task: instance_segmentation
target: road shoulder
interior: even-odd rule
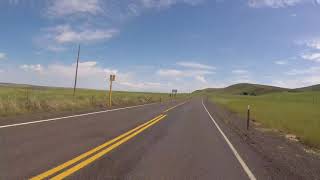
[[[205,100],[205,104],[211,114],[222,128],[227,136],[237,149],[247,163],[249,167],[253,168],[254,173],[258,179],[317,179],[320,175],[320,160],[319,156],[312,154],[306,152],[304,147],[300,144],[289,140],[272,131],[261,131],[261,128],[255,125],[248,131],[246,129],[245,119],[242,118],[220,106],[214,103]]]

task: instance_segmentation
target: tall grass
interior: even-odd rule
[[[251,105],[252,113],[252,118],[264,124],[265,126],[282,130],[288,133],[292,133],[298,136],[306,144],[320,148],[320,92],[306,92],[296,93],[285,92],[281,93],[274,93],[258,96],[246,96],[222,94],[210,94],[210,100],[222,105],[244,117],[246,116],[246,111],[247,105]]]
[[[25,114],[37,112],[46,112],[59,111],[78,110],[91,108],[106,107],[108,100],[107,91],[82,89],[77,89],[75,98],[73,95],[73,90],[65,88],[55,88],[33,87],[20,87],[0,86],[0,116],[10,116],[20,114]],[[123,92],[115,91],[113,94],[112,103],[116,106],[122,106],[142,104],[163,101],[170,99],[169,95],[164,93],[153,93],[131,92]],[[184,97],[187,95],[181,95],[177,97]]]

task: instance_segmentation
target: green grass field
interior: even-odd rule
[[[32,86],[19,86],[21,85],[14,86],[8,85],[10,86],[0,86],[0,116],[12,116],[20,114],[25,114],[37,112],[46,112],[79,110],[92,108],[105,107],[108,101],[107,91],[96,90],[80,89],[77,90],[75,98],[73,96],[73,89],[63,88],[52,88]],[[161,93],[126,92],[121,92],[117,91],[113,92],[112,101],[114,106],[126,106],[149,103],[155,102],[166,101],[170,99],[169,94]],[[187,96],[187,94],[181,94],[176,98],[183,98]]]
[[[207,93],[211,101],[215,102],[224,106],[234,112],[238,113],[242,116],[246,116],[247,105],[251,105],[251,110],[252,118],[270,128],[280,129],[288,133],[292,133],[298,136],[300,140],[306,144],[311,146],[320,148],[320,92],[311,91],[309,92],[285,92],[273,93],[257,96],[252,96],[234,95],[223,93]]]

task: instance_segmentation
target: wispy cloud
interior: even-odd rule
[[[161,76],[168,77],[178,78],[185,77],[193,77],[199,75],[214,74],[214,72],[205,70],[185,70],[169,69],[161,69],[157,71],[157,74]]]
[[[86,14],[90,14],[95,15],[102,11],[99,0],[53,0],[48,4],[47,15],[51,16],[52,17],[59,17],[71,15]]]
[[[32,65],[34,64],[27,65],[29,64],[26,64],[22,65],[19,67],[25,71],[29,71],[34,72],[41,73],[43,72],[43,68],[42,65],[38,64]]]
[[[297,4],[305,2],[313,2],[310,0],[249,0],[248,3],[249,6],[255,8],[267,7],[276,8],[283,8],[285,7],[297,5]]]
[[[284,65],[288,64],[288,61],[282,60],[278,60],[274,62],[274,64],[279,65]]]
[[[52,27],[43,29],[42,34],[34,39],[34,41],[39,47],[47,49],[47,50],[55,52],[60,52],[66,50],[68,44],[73,44],[77,43],[85,44],[89,44],[101,42],[105,42],[114,37],[120,32],[116,29],[98,29],[93,27],[81,26],[77,28],[73,28],[68,23],[64,25],[59,25]]]
[[[167,77],[171,77],[178,78],[183,77],[187,75],[188,74],[180,70],[174,69],[161,69],[157,71],[157,74],[161,76]]]
[[[118,32],[117,30],[113,29],[105,29],[107,30],[101,29],[94,29],[83,27],[81,27],[79,31],[74,29],[69,25],[60,25],[55,27],[47,29],[49,30],[47,31],[53,35],[48,35],[48,37],[53,38],[53,40],[57,43],[63,44],[64,43],[72,43],[76,42],[77,43],[81,42],[83,43],[87,43],[104,40],[107,40],[115,36]]]
[[[250,73],[246,70],[240,69],[234,69],[236,70],[232,70],[233,75],[234,74],[243,75]]]
[[[79,63],[78,78],[78,83],[79,87],[86,88],[106,89],[107,80],[106,76],[110,74],[116,74],[117,77],[115,83],[114,87],[118,90],[139,91],[166,91],[169,85],[160,82],[154,81],[141,80],[141,78],[136,78],[135,74],[139,74],[139,72],[120,71],[114,68],[107,68],[102,66],[96,61],[82,61]],[[11,82],[32,84],[52,86],[56,86],[71,87],[73,83],[76,64],[62,64],[57,63],[48,65],[38,64],[24,64],[17,67],[11,67],[8,70],[8,77],[6,78],[0,75],[0,82]]]
[[[175,4],[180,3],[185,3],[191,5],[196,5],[204,1],[202,0],[140,0],[141,3],[144,7],[149,8],[157,8],[168,7]]]
[[[7,57],[5,53],[1,53],[0,51],[0,60],[6,59],[6,57]]]
[[[320,84],[320,66],[315,66],[311,67],[298,69],[292,69],[284,73],[286,76],[280,77],[273,81],[273,84],[277,86],[292,88],[296,88],[301,87],[308,86],[316,84]]]
[[[187,4],[191,6],[198,4],[206,0],[136,0],[132,1],[126,0],[54,0],[50,1],[44,1],[45,6],[44,9],[44,17],[50,21],[55,22],[58,24],[53,27],[41,28],[45,31],[34,38],[39,47],[44,47],[48,50],[55,52],[64,51],[67,47],[61,44],[76,43],[88,43],[105,42],[119,33],[118,25],[128,18],[137,16],[149,9],[158,9],[169,8],[176,4]]]
[[[306,42],[306,44],[308,47],[320,50],[320,39],[312,39],[314,40],[310,40]]]
[[[316,53],[306,53],[301,55],[301,59],[302,58],[306,60],[318,62],[320,62],[320,53],[318,52]]]
[[[202,83],[207,83],[207,81],[204,76],[200,75],[198,75],[194,78],[197,80]]]
[[[185,62],[178,62],[177,65],[184,67],[198,69],[205,69],[212,70],[217,69],[213,66],[212,66],[204,64],[193,62],[189,62],[183,61]]]
[[[132,1],[128,0],[107,0],[109,1],[101,0],[54,0],[47,4],[46,14],[50,17],[57,17],[57,18],[69,16],[77,16],[81,17],[84,15],[97,16],[101,16],[101,15],[113,18],[113,17],[139,15],[144,11],[148,9],[159,9],[168,8],[176,4],[182,3],[194,6],[206,0],[136,0]]]

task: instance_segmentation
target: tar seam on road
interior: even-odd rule
[[[239,162],[244,170],[248,176],[250,180],[256,180],[256,178],[244,161],[241,157],[240,155],[232,144],[221,129],[220,127],[211,115],[204,104],[202,98],[202,104],[204,108],[215,125],[216,127],[219,131],[229,146],[236,158]]]
[[[86,116],[96,114],[104,113],[109,112],[122,110],[126,109],[130,109],[138,107],[146,106],[156,104],[154,103],[149,103],[151,104],[147,104],[132,106],[126,107],[114,109],[107,110],[94,112],[82,114],[67,116],[55,118],[43,120],[34,121],[22,123],[13,124],[0,126],[0,129],[4,128],[20,126],[32,124],[47,122],[51,121],[55,121],[65,119],[77,117]]]
[[[168,115],[160,114],[154,118],[119,136],[113,139],[108,141],[103,144],[98,146],[93,149],[86,152],[60,165],[49,170],[34,177],[30,178],[30,180],[39,180],[47,178],[50,176],[52,176],[60,171],[62,172],[59,174],[49,179],[62,179],[74,173],[84,167],[88,165],[117,147],[133,138],[148,128],[152,126],[158,122],[166,117]],[[167,112],[173,109],[186,103],[186,101],[175,106],[170,108],[163,112]],[[71,167],[70,168],[64,171],[62,171],[62,170],[67,168],[69,167]],[[74,163],[75,165],[72,167],[69,166],[73,165]],[[76,164],[77,162],[81,161],[80,163]],[[107,148],[103,150],[102,151],[103,148]]]

